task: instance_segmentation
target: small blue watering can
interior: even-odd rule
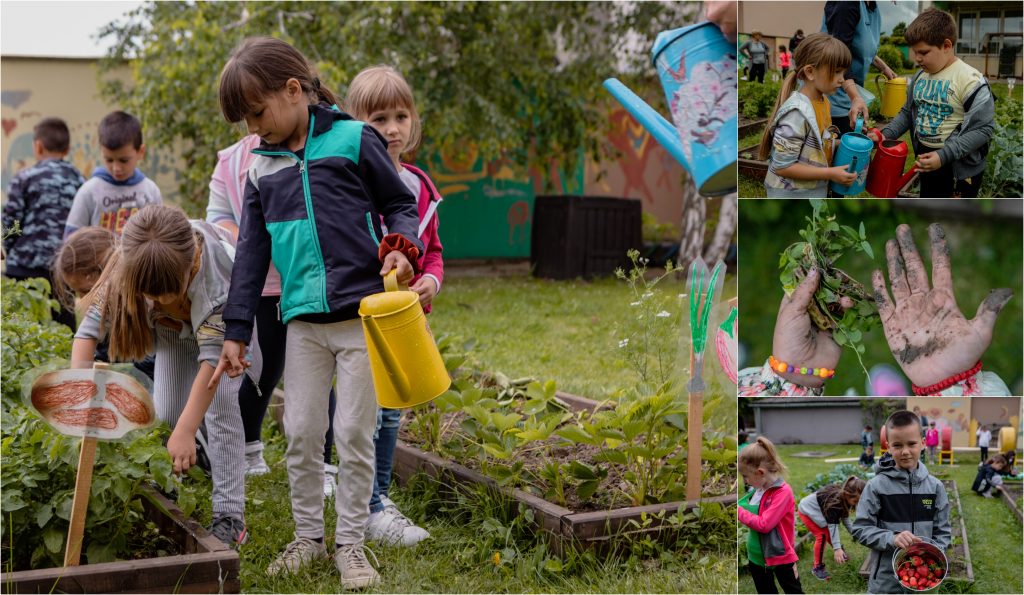
[[[857,178],[849,186],[841,185],[834,181],[830,183],[831,189],[836,193],[848,196],[862,193],[865,189],[872,149],[874,148],[874,142],[867,136],[859,132],[863,126],[863,117],[858,117],[855,124],[854,132],[847,133],[841,136],[839,146],[833,161],[833,166],[840,166],[849,165],[848,171],[857,174]]]
[[[705,196],[718,196],[737,191],[737,77],[735,44],[730,44],[713,23],[703,23],[659,33],[652,50],[652,59],[658,71],[672,115],[673,125],[615,78],[606,79],[604,86],[691,175],[700,193]]]

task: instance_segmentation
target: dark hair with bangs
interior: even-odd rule
[[[334,94],[320,82],[314,69],[302,53],[283,40],[266,37],[247,38],[235,49],[221,72],[219,98],[222,112],[226,120],[232,123],[239,122],[252,112],[253,106],[266,96],[283,89],[289,79],[296,79],[306,94],[331,105],[337,103]]]
[[[410,137],[406,146],[402,148],[403,153],[414,149],[421,141],[421,125],[411,89],[404,77],[393,67],[386,65],[376,65],[359,72],[349,86],[344,103],[344,110],[357,119],[365,121],[376,111],[395,108],[403,108],[409,110],[412,123]]]
[[[847,45],[826,33],[819,32],[806,36],[793,53],[793,67],[784,80],[768,122],[773,122],[780,107],[797,88],[797,80],[803,78],[803,69],[808,66],[815,68],[826,67],[833,73],[847,70],[852,62],[852,55]],[[767,158],[771,150],[775,127],[770,125],[765,128],[759,148],[759,158],[763,160]]]
[[[908,45],[913,45],[919,42],[923,42],[934,47],[942,47],[944,41],[948,38],[955,48],[958,35],[956,22],[950,14],[934,8],[928,8],[916,17],[907,28],[904,35]]]
[[[141,122],[134,116],[123,111],[116,111],[107,115],[101,120],[98,131],[99,142],[102,147],[115,151],[130,144],[136,151],[140,149],[143,143],[142,128]]]

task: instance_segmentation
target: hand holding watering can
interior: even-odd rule
[[[867,136],[859,132],[864,127],[862,118],[858,117],[853,132],[845,134],[840,138],[840,143],[833,162],[833,167],[847,166],[850,173],[856,174],[856,178],[851,183],[846,185],[834,181],[829,185],[834,192],[844,195],[855,195],[864,191],[868,173],[868,167],[874,142]]]

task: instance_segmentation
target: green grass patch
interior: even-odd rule
[[[966,524],[975,581],[969,593],[1017,593],[1022,580],[1022,566],[1018,563],[1022,556],[1021,527],[999,498],[988,499],[979,497],[970,490],[977,468],[977,454],[956,453],[956,465],[929,465],[929,470],[940,479],[954,479],[957,483]],[[829,581],[821,582],[811,574],[813,555],[809,547],[799,553],[798,571],[804,591],[808,593],[866,593],[867,583],[857,572],[870,551],[858,543],[841,527],[843,545],[851,559],[846,565],[838,566],[832,558],[833,550],[827,547],[825,554],[826,565],[832,577]],[[835,465],[816,458],[796,458],[791,455],[802,451],[813,450],[834,453],[828,458],[857,457],[861,454],[859,445],[777,445],[778,450],[789,470],[788,480],[798,500],[807,494],[805,487],[817,474],[831,469]],[[739,593],[756,593],[751,577],[747,570],[740,570]],[[942,593],[958,592],[951,589],[952,585],[943,584],[937,592]]]
[[[985,368],[998,374],[1011,389],[1011,394],[1019,394],[1022,381],[1022,351],[1024,318],[1021,299],[1022,273],[1020,266],[1005,263],[1019,263],[1024,256],[1021,220],[1017,219],[928,213],[915,208],[900,208],[887,201],[840,201],[832,202],[838,213],[838,222],[856,228],[862,220],[874,255],[873,260],[859,253],[846,256],[836,265],[870,289],[872,269],[878,268],[885,272],[885,241],[895,236],[895,227],[902,222],[910,225],[930,277],[931,269],[927,227],[932,222],[942,222],[951,252],[955,296],[963,314],[969,319],[974,317],[978,307],[992,288],[1011,287],[1016,295],[1002,311],[991,344],[984,356]],[[811,212],[810,205],[803,201],[743,201],[739,215],[739,260],[745,270],[759,272],[740,276],[740,295],[762,297],[744,301],[741,310],[740,339],[747,347],[748,359],[740,366],[761,366],[770,354],[775,323],[782,294],[778,270],[779,255],[789,244],[800,240],[798,232]],[[828,394],[841,395],[851,388],[854,394],[864,394],[866,380],[853,351],[844,348],[835,376],[827,385]],[[866,349],[863,359],[869,370],[873,364],[885,363],[899,369],[888,347],[881,327],[863,336]]]

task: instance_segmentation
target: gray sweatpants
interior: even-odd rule
[[[244,518],[245,504],[245,440],[238,400],[238,393],[243,377],[231,379],[225,373],[221,378],[214,398],[204,418],[212,472],[212,510],[215,515],[226,514]],[[180,332],[159,324],[155,324],[155,339],[154,402],[158,418],[174,427],[186,405],[193,383],[200,368],[198,344],[188,325]],[[255,339],[251,348],[254,363],[247,373],[258,378],[262,363]]]
[[[362,543],[369,513],[367,505],[372,495],[375,451],[373,441],[377,408],[366,344],[360,319],[327,324],[314,324],[292,319],[288,324],[284,381],[284,425],[287,442],[286,455],[296,536],[316,539],[325,537],[323,513],[323,457],[325,434],[327,427],[328,394],[333,378],[337,375],[337,405],[333,421],[335,442],[339,459],[338,488],[335,503],[337,518],[335,542],[342,545]]]

